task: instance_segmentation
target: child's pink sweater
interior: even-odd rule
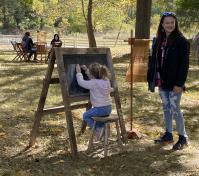
[[[83,76],[81,73],[77,73],[76,76],[78,84],[82,87],[90,90],[90,100],[93,107],[100,107],[110,105],[112,104],[112,99],[111,101],[110,93],[111,91],[112,93],[113,89],[110,84],[110,81],[107,79],[108,80],[98,79],[85,80],[84,81]]]

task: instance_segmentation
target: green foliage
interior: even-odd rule
[[[82,11],[81,0],[70,0],[66,1],[62,0],[21,0],[17,1],[13,0],[8,1],[4,0],[0,0],[0,3],[4,5],[0,9],[0,22],[1,20],[5,29],[9,26],[12,28],[15,27],[22,30],[29,29],[33,29],[37,30],[43,28],[41,27],[49,26],[62,29],[68,32],[66,33],[77,32],[86,32],[85,19],[83,18]],[[135,6],[135,0],[93,0],[93,18],[94,30],[102,32],[108,30],[119,29],[121,24],[123,23],[132,24],[131,20],[134,20],[134,17],[132,17],[132,7]],[[84,0],[85,6],[85,12],[87,12],[87,0]],[[6,13],[3,13],[4,6],[6,10]],[[131,13],[126,13],[127,11]]]
[[[17,0],[19,1],[11,0],[8,1],[4,0],[0,0],[0,4],[2,4],[2,6],[0,6],[0,20],[1,20],[3,25],[2,25],[4,29],[16,28],[20,30],[22,27],[23,29],[23,24],[21,27],[21,24],[28,20],[29,21],[30,21],[36,17],[34,17],[32,16],[31,1],[29,0],[23,1],[25,0]],[[29,27],[28,23],[27,22],[26,26]]]
[[[0,0],[0,24],[2,24],[2,28],[6,31],[17,29],[18,30],[39,30],[43,28],[54,28],[55,30],[62,31],[66,33],[81,32],[79,33],[86,32],[85,18],[83,17],[81,0],[16,0]],[[122,29],[128,31],[133,28],[135,23],[136,5],[136,0],[93,0],[93,16],[92,16],[94,31],[99,32],[118,31],[122,25]],[[154,34],[153,29],[157,29],[156,28],[159,22],[159,17],[163,11],[172,11],[176,12],[181,26],[188,30],[193,29],[191,28],[198,29],[199,4],[199,0],[153,0],[152,9],[151,27]],[[84,8],[86,14],[87,12],[88,0],[84,0]]]
[[[122,24],[130,24],[132,19],[131,20],[132,10],[133,6],[135,6],[135,1],[133,0],[112,0],[108,1],[102,0],[101,1],[97,0],[94,2],[93,8],[94,6],[93,13],[93,22],[95,30],[95,31],[104,32],[111,30],[118,30]]]
[[[197,0],[177,0],[176,5],[177,3],[177,13],[180,18],[180,22],[181,24],[184,28],[185,29],[189,30],[189,27],[191,27],[191,25],[196,27],[196,29],[199,29],[198,25],[199,23],[199,9],[198,11],[199,7],[199,1]]]

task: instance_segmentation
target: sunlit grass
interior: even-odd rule
[[[12,62],[14,55],[0,55],[0,147],[1,159],[0,164],[9,175],[16,175],[21,172],[27,175],[42,175],[49,174],[60,175],[65,172],[66,167],[73,169],[67,171],[71,175],[78,175],[75,173],[86,173],[82,170],[89,171],[89,168],[95,166],[95,174],[101,173],[102,167],[105,175],[115,172],[115,168],[119,168],[123,164],[125,169],[121,168],[120,173],[128,174],[131,173],[138,173],[142,170],[142,175],[149,173],[152,175],[157,172],[156,163],[164,161],[170,166],[160,166],[167,170],[169,169],[174,171],[181,167],[184,169],[177,154],[171,154],[153,145],[151,141],[158,136],[164,131],[163,126],[162,109],[160,99],[157,91],[153,93],[148,92],[146,83],[137,83],[133,84],[133,127],[138,129],[145,137],[139,141],[129,141],[132,146],[127,154],[113,156],[101,161],[80,154],[81,160],[76,164],[71,161],[69,155],[69,144],[67,130],[66,118],[64,113],[51,114],[43,116],[41,121],[40,130],[37,140],[37,145],[29,153],[25,153],[21,156],[9,161],[10,157],[15,155],[27,146],[31,129],[34,121],[34,114],[37,107],[42,88],[43,80],[46,73],[47,65],[42,63]],[[181,104],[185,119],[188,134],[192,145],[190,150],[185,151],[183,156],[188,157],[198,147],[199,117],[199,84],[198,80],[199,70],[199,66],[195,64],[196,62],[191,60],[190,68],[186,87],[186,91],[183,95]],[[129,53],[129,48],[118,48],[116,47],[111,49],[115,71],[116,80],[118,84],[121,103],[127,130],[128,132],[130,125],[130,84],[125,81],[126,72],[129,65],[129,58],[127,54]],[[46,101],[46,107],[50,107],[62,105],[62,101],[60,85],[51,85],[49,89]],[[75,132],[79,132],[81,125],[82,113],[86,110],[84,109],[73,111],[73,116]],[[90,133],[88,129],[85,134],[77,138],[77,142],[79,151],[85,151]],[[147,170],[143,169],[143,164],[146,165]],[[56,67],[55,69],[55,75],[57,75]],[[125,57],[120,56],[125,54]],[[38,158],[39,162],[36,162]]]

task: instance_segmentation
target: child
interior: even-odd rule
[[[111,87],[109,79],[109,72],[107,67],[98,63],[92,63],[89,67],[89,74],[90,80],[84,80],[81,71],[79,64],[76,65],[76,72],[77,72],[76,76],[78,84],[82,87],[90,90],[90,99],[92,106],[92,108],[85,112],[84,112],[83,116],[83,120],[87,122],[87,123],[90,128],[93,128],[94,122],[95,121],[91,118],[94,117],[102,117],[107,116],[111,113],[112,109],[112,101],[110,96],[110,92],[114,91]],[[97,123],[96,126],[96,136],[98,140],[99,138],[103,128],[104,123]]]

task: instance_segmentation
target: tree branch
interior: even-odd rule
[[[84,19],[85,19],[87,25],[87,19],[85,14],[84,5],[84,0],[81,0],[82,7],[82,11]]]

